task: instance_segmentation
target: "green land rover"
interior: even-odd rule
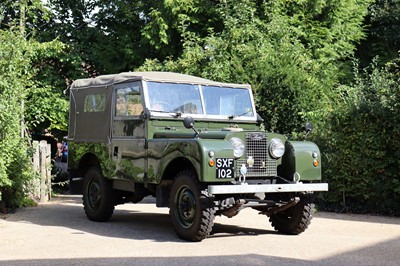
[[[245,84],[221,83],[188,75],[165,72],[129,72],[112,75],[105,75],[90,79],[75,80],[70,89],[69,146],[68,167],[71,187],[82,193],[85,213],[91,221],[106,221],[111,217],[116,205],[130,202],[137,203],[147,196],[154,196],[157,207],[168,207],[173,227],[180,238],[191,241],[201,241],[209,235],[212,229],[215,215],[235,216],[244,208],[249,207],[268,217],[274,228],[283,234],[299,234],[306,229],[312,217],[313,191],[328,191],[328,184],[321,182],[321,157],[319,149],[314,143],[306,141],[289,141],[285,136],[260,130],[261,119],[256,112],[251,87]]]

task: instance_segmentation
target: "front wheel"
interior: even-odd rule
[[[95,221],[101,222],[106,221],[112,216],[114,209],[114,192],[109,181],[101,173],[100,169],[96,168],[90,168],[86,173],[84,182],[83,195],[83,203],[85,212],[87,216],[90,220]]]
[[[277,231],[281,233],[293,235],[297,235],[305,231],[310,223],[312,218],[312,204],[306,198],[302,198],[295,206],[291,207],[286,210],[271,215],[270,220],[271,224]]]
[[[211,201],[207,195],[206,191],[201,189],[201,186],[194,174],[190,171],[183,171],[178,174],[175,179],[171,190],[170,203],[170,214],[173,226],[178,236],[182,239],[190,241],[200,241],[206,238],[211,232],[215,216],[215,211],[212,207]]]

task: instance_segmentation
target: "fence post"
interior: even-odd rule
[[[33,164],[35,172],[40,175],[40,181],[34,182],[37,184],[34,189],[34,196],[39,196],[40,200],[40,203],[44,203],[51,199],[51,147],[44,139],[39,143],[34,140],[34,150]]]
[[[46,150],[47,142],[45,141],[40,141],[39,155],[40,161],[39,159],[40,165],[40,178],[41,176],[40,183],[40,202],[43,203],[47,201],[46,198],[46,168],[45,164],[46,160]]]
[[[32,182],[32,189],[33,197],[36,199],[40,199],[40,179],[37,178],[39,173],[40,173],[40,156],[39,149],[40,149],[38,141],[33,141],[33,165],[35,176],[35,177]]]
[[[51,157],[51,144],[49,143],[47,143],[46,150],[46,159],[45,163],[46,169],[46,184],[48,196],[48,200],[51,200],[52,189],[51,184],[51,171],[52,167],[51,162],[52,158]]]

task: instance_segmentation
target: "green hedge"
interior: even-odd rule
[[[320,200],[325,208],[338,211],[346,211],[362,213],[376,213],[394,215],[400,215],[400,129],[399,125],[400,119],[400,79],[394,72],[387,69],[378,69],[373,66],[371,71],[362,75],[356,72],[356,82],[353,87],[340,87],[341,100],[333,111],[328,114],[326,127],[316,139],[323,153],[323,174],[325,181],[329,182],[329,192],[319,196]]]

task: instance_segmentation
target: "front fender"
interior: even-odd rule
[[[202,160],[201,150],[196,140],[194,139],[176,139],[172,140],[158,139],[154,139],[148,142],[148,181],[150,182],[159,183],[169,165],[179,158],[183,158],[187,159],[194,168],[198,175],[201,176],[201,158]],[[184,168],[188,166],[183,165],[178,166]]]
[[[321,180],[321,155],[318,147],[315,143],[307,141],[286,141],[285,147],[286,151],[282,158],[281,163],[278,167],[278,175],[283,177],[288,180],[293,181],[299,181],[307,180],[305,181]],[[316,156],[316,158],[313,157],[313,152]]]
[[[167,141],[158,139],[156,140],[149,141],[149,157],[148,171],[149,181],[159,183],[167,168],[178,158],[184,158],[189,161],[194,168],[200,181],[203,182],[225,182],[231,179],[216,179],[216,167],[215,162],[217,158],[233,158],[232,147],[229,142],[219,139],[187,139],[169,140]],[[213,151],[214,156],[210,156],[210,151]],[[180,165],[177,167],[185,167],[185,165]],[[210,159],[214,161],[214,163],[210,163]]]

